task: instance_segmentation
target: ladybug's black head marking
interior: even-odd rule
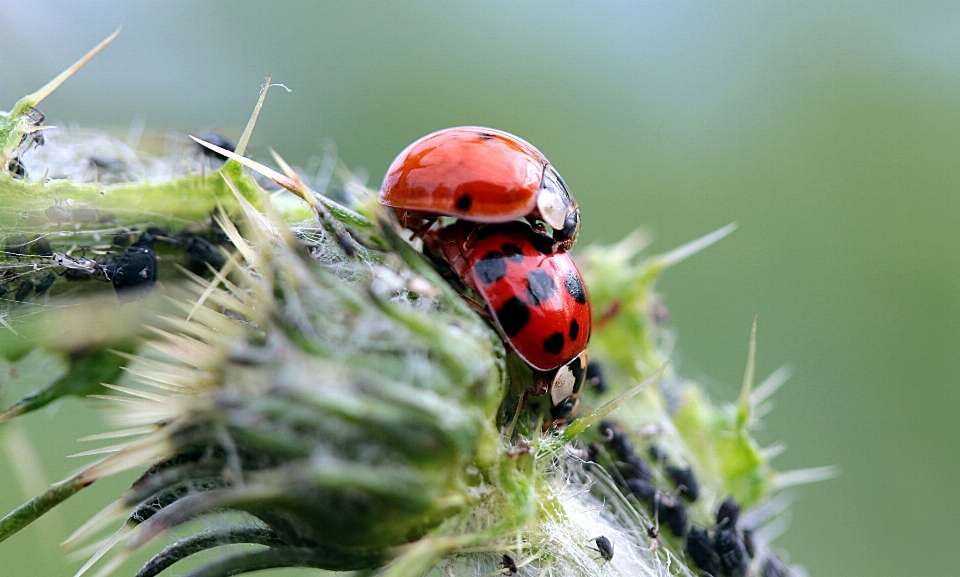
[[[504,254],[498,251],[490,251],[474,264],[474,271],[481,282],[485,284],[491,284],[499,280],[506,275],[507,266],[504,258]]]
[[[541,269],[533,269],[527,274],[528,292],[528,300],[531,305],[538,306],[551,298],[556,291],[556,286],[550,275],[545,271]]]
[[[564,281],[565,288],[570,295],[577,303],[586,304],[587,300],[585,291],[579,276],[571,271],[566,274]]]
[[[530,319],[530,312],[528,306],[520,299],[516,297],[512,297],[499,309],[496,312],[497,319],[501,327],[506,334],[511,337],[515,336],[526,326]]]
[[[514,244],[510,243],[506,243],[501,246],[501,248],[506,258],[514,262],[522,262],[524,256],[521,248]]]

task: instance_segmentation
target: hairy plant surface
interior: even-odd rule
[[[4,399],[1,423],[71,395],[105,399],[116,408],[96,461],[0,520],[1,541],[101,477],[132,468],[145,471],[130,489],[74,533],[70,545],[108,534],[80,572],[112,573],[132,554],[200,518],[207,527],[160,550],[136,575],[149,577],[203,550],[224,551],[191,571],[193,577],[231,575],[273,567],[302,567],[394,576],[423,575],[797,575],[769,545],[783,529],[784,487],[830,474],[824,469],[778,475],[750,433],[786,374],[782,370],[754,389],[754,334],[741,396],[732,406],[716,407],[696,384],[677,375],[668,365],[670,337],[653,284],[661,271],[731,232],[730,226],[668,254],[642,259],[643,235],[636,233],[614,247],[589,246],[577,254],[595,312],[590,385],[570,423],[551,427],[547,397],[530,396],[531,373],[504,344],[488,320],[439,274],[360,182],[332,156],[303,177],[277,157],[280,173],[242,157],[257,113],[232,154],[220,140],[217,156],[183,138],[174,152],[157,158],[101,134],[46,135],[35,105],[67,77],[62,75],[47,90],[27,97],[0,119],[4,171],[0,175],[0,379],[16,366],[34,378],[37,391],[19,400]],[[245,172],[241,164],[251,165],[267,179]]]

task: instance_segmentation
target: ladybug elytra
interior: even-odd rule
[[[561,177],[539,150],[520,138],[502,131],[480,127],[456,127],[435,132],[412,143],[393,161],[385,177],[379,196],[380,202],[393,210],[401,225],[421,234],[440,217],[448,216],[478,223],[502,223],[525,218],[531,222],[542,221],[552,228],[554,245],[568,250],[575,240],[580,226],[578,205]]]
[[[571,256],[562,249],[552,251],[552,240],[520,221],[479,226],[462,220],[452,225],[428,232],[423,239],[428,250],[450,265],[456,275],[482,298],[498,330],[518,356],[535,372],[535,396],[550,392],[552,417],[563,420],[572,413],[586,377],[587,359],[586,346],[591,330],[591,307],[582,278]]]

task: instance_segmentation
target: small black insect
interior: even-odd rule
[[[651,459],[655,462],[659,464],[665,462],[668,458],[667,452],[658,445],[652,443],[648,449],[648,453]]]
[[[39,283],[36,286],[36,291],[37,295],[41,295],[47,292],[55,282],[56,276],[55,274],[51,272],[41,279]]]
[[[659,523],[667,526],[674,535],[678,537],[683,537],[687,529],[688,519],[688,515],[686,507],[683,502],[669,495],[660,494],[655,506],[656,516]]]
[[[604,536],[600,536],[594,539],[597,546],[595,550],[597,550],[605,561],[611,561],[614,555],[614,547],[611,541]]]
[[[29,244],[27,237],[21,234],[14,234],[7,237],[4,248],[4,254],[9,259],[15,259],[19,261],[21,257],[26,255]]]
[[[609,421],[600,421],[598,430],[610,449],[614,452],[619,459],[625,461],[629,458],[636,455],[632,444],[625,434],[620,430],[619,426]]]
[[[104,267],[108,278],[112,283],[121,302],[127,302],[144,296],[151,291],[158,277],[157,256],[153,248],[154,236],[148,232],[144,232],[141,237],[116,258],[112,260]]]
[[[45,138],[42,130],[25,131],[21,140],[21,145],[28,140],[32,139],[35,148],[44,144],[45,142]],[[45,118],[44,114],[31,106],[30,112],[26,115],[30,120],[27,127],[40,127],[42,124]]]
[[[625,478],[630,478],[644,480],[650,480],[652,477],[649,467],[643,459],[637,455],[633,455],[618,463],[618,468],[621,474]]]
[[[700,529],[693,526],[687,536],[687,552],[694,563],[697,567],[713,577],[719,577],[720,573],[719,560],[714,550],[714,545],[713,540],[706,529]]]
[[[6,168],[15,179],[25,179],[27,176],[27,172],[25,167],[18,157],[15,157],[8,161]]]
[[[502,565],[507,574],[513,575],[517,573],[519,570],[514,559],[508,554],[503,554]]]
[[[684,468],[669,465],[665,468],[668,476],[677,488],[680,495],[688,500],[692,502],[698,500],[700,489],[699,484],[695,475],[690,467]]]
[[[765,558],[760,568],[760,577],[788,577],[791,573],[788,567],[775,555],[772,554]]]
[[[43,257],[53,257],[53,250],[50,241],[45,237],[40,236],[34,240],[31,247],[33,254]]]
[[[21,283],[15,295],[16,302],[22,302],[28,297],[35,287],[34,283],[29,280],[25,280],[21,282]]]
[[[586,375],[586,382],[596,393],[601,394],[605,393],[608,388],[604,372],[600,363],[593,361],[588,363]]]
[[[197,138],[231,152],[235,152],[236,146],[232,141],[221,135],[214,133],[205,133],[197,136]],[[228,160],[227,157],[213,150],[198,144],[196,145],[202,154],[209,158],[224,161]]]
[[[653,505],[656,494],[656,490],[653,484],[647,479],[639,479],[631,478],[626,480],[626,486],[629,493],[640,501],[647,504],[649,507]]]
[[[740,506],[736,500],[731,496],[728,496],[721,504],[718,509],[716,516],[716,521],[717,525],[735,527],[739,519],[740,511]]]
[[[749,557],[752,558],[754,557],[756,552],[755,548],[755,544],[753,536],[753,531],[749,529],[744,529],[741,533],[745,549]]]
[[[725,523],[717,529],[714,541],[714,548],[720,560],[721,569],[724,575],[731,577],[744,577],[748,566],[748,556],[743,541],[733,525]]]
[[[216,245],[201,237],[197,236],[190,236],[185,243],[185,251],[189,258],[189,269],[196,274],[201,275],[209,272],[207,265],[216,270],[220,270],[224,265],[226,261],[224,256]]]

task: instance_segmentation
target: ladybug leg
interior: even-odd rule
[[[421,214],[401,209],[394,209],[394,213],[400,225],[405,228],[411,230],[413,234],[413,238],[422,238],[426,233],[437,221],[437,217],[426,217]]]

